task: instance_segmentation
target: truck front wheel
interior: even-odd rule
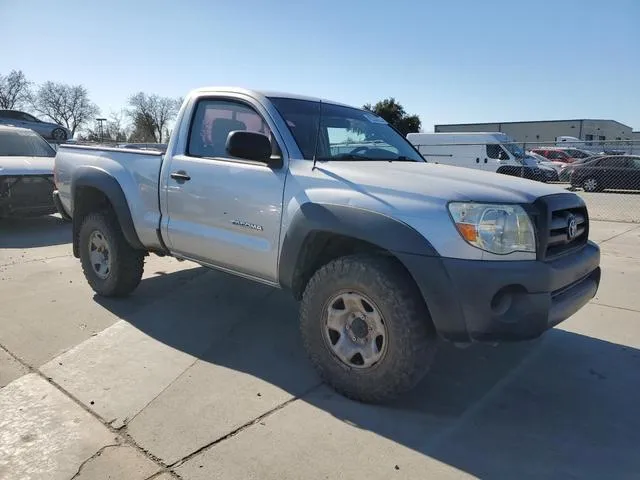
[[[392,258],[370,255],[354,255],[336,259],[319,269],[310,280],[304,292],[301,307],[301,329],[304,345],[312,362],[322,378],[338,392],[355,400],[374,403],[383,403],[391,400],[414,387],[430,368],[437,346],[436,334],[427,309],[417,288],[405,270]]]
[[[131,293],[139,284],[143,273],[144,257],[144,252],[132,248],[125,239],[117,220],[112,212],[101,212],[88,214],[82,222],[79,235],[80,258],[84,274],[88,282],[94,291],[101,296],[110,297],[125,296]]]

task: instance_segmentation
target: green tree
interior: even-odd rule
[[[417,115],[411,115],[407,114],[403,106],[392,97],[378,102],[374,105],[366,104],[363,108],[372,112],[381,117],[396,128],[404,137],[409,133],[415,133],[420,131],[421,121]]]

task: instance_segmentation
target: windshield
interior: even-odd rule
[[[269,98],[285,120],[305,159],[332,160],[414,161],[421,162],[425,161],[409,142],[381,118],[370,112],[353,108],[312,101],[283,98]]]
[[[24,130],[0,130],[0,156],[23,156],[46,157],[55,157],[55,152],[47,142],[38,135],[30,131]]]
[[[567,149],[566,152],[568,154],[573,158],[577,159],[581,159],[586,158],[590,156],[589,154],[583,151],[574,149]]]
[[[525,158],[525,153],[523,149],[518,145],[513,143],[502,143],[501,145],[517,159],[521,159]]]

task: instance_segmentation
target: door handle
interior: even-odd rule
[[[170,174],[171,178],[175,179],[178,183],[182,183],[186,181],[189,181],[191,178],[185,171],[181,170],[180,171],[174,172]]]

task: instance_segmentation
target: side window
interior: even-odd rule
[[[628,165],[627,158],[625,157],[611,157],[605,162],[605,166],[609,167],[610,168],[626,168]]]
[[[500,159],[502,158],[501,153],[501,149],[500,145],[496,144],[487,144],[486,147],[486,154],[488,158],[495,159]]]
[[[275,145],[269,127],[263,119],[254,109],[243,103],[223,100],[201,100],[198,104],[193,117],[188,145],[188,155],[203,157],[228,157],[226,150],[226,141],[230,132],[239,130],[256,132],[264,134],[272,140],[272,144]]]
[[[554,160],[562,160],[566,159],[566,154],[565,156],[564,152],[558,151],[550,151],[548,157],[549,159]]]
[[[34,117],[28,114],[24,113],[20,113],[19,115],[21,120],[31,122],[35,122],[36,120]]]

